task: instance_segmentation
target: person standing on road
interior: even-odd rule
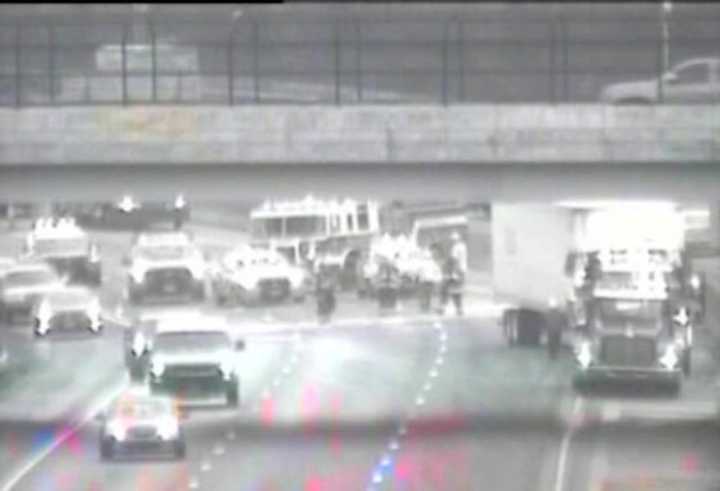
[[[466,244],[459,233],[456,231],[451,234],[452,243],[451,250],[451,255],[455,260],[462,275],[466,275],[468,268],[468,253]]]
[[[442,299],[440,314],[446,311],[449,300],[453,301],[455,308],[457,316],[463,316],[463,296],[464,275],[458,262],[452,255],[445,259],[443,266]]]
[[[434,254],[430,251],[426,251],[423,255],[423,259],[420,271],[419,278],[420,307],[421,311],[426,312],[430,311],[432,306],[432,298],[435,288],[442,283],[442,271]]]

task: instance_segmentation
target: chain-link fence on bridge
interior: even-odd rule
[[[442,19],[311,19],[291,20],[240,16],[223,22],[164,20],[160,18],[127,19],[120,22],[55,21],[12,23],[0,26],[0,105],[12,107],[99,104],[282,104],[319,103],[334,104],[411,103],[446,104],[469,103],[566,103],[598,101],[602,89],[616,82],[655,79],[670,66],[695,57],[718,56],[717,46],[720,39],[720,8],[717,16],[665,14],[658,7],[656,15],[587,18],[566,16],[560,8],[541,16],[518,18],[487,15],[477,18],[467,16]],[[713,96],[720,103],[720,78]]]

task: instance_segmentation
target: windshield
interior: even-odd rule
[[[220,332],[183,332],[181,333],[163,333],[156,336],[153,345],[153,349],[159,353],[176,353],[197,351],[198,352],[208,352],[221,350],[230,348],[231,342],[227,334]]]
[[[252,234],[255,239],[311,237],[325,233],[324,226],[324,220],[322,216],[310,216],[295,216],[264,218],[253,218],[252,223]]]
[[[34,251],[38,254],[44,255],[57,254],[83,254],[87,252],[89,245],[89,241],[85,238],[35,238],[33,245]]]
[[[27,287],[40,285],[49,283],[57,280],[56,276],[53,272],[45,270],[34,270],[30,271],[25,271],[11,272],[6,275],[4,281],[5,284],[10,287]]]
[[[641,327],[654,328],[661,324],[663,312],[665,306],[663,301],[647,300],[632,300],[602,299],[596,301],[596,311],[597,319],[601,324],[609,327],[616,326],[624,326],[627,324],[632,324]]]
[[[183,245],[149,245],[147,246],[140,246],[137,250],[140,257],[148,259],[173,258],[181,258],[192,254],[194,250],[191,246]]]

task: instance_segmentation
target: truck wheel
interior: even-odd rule
[[[580,395],[585,395],[589,393],[590,389],[590,384],[585,380],[581,378],[575,377],[573,380],[573,389]]]
[[[226,305],[228,300],[221,292],[217,291],[216,291],[214,295],[215,299],[215,302],[217,306],[222,307]]]
[[[131,304],[138,305],[142,303],[142,297],[140,293],[135,289],[131,286],[129,287],[128,288],[128,299]]]
[[[526,310],[521,310],[517,312],[517,343],[523,345],[540,346],[541,334],[543,327],[543,318],[538,313]]]
[[[681,383],[678,379],[674,381],[669,383],[667,387],[667,390],[670,397],[676,398],[680,395],[681,389]]]
[[[690,376],[692,369],[692,354],[691,347],[685,350],[682,361],[682,371],[685,376]]]
[[[226,394],[227,402],[227,406],[230,408],[235,408],[239,407],[239,390],[237,382],[231,382],[227,390]]]
[[[113,456],[113,443],[111,439],[102,438],[100,444],[100,454],[102,460],[111,460]]]
[[[505,337],[510,347],[517,345],[517,311],[506,311],[503,316],[503,329]]]
[[[185,458],[186,454],[186,444],[184,438],[180,438],[174,443],[173,452],[174,456],[177,460],[181,460]]]

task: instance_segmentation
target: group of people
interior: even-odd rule
[[[439,297],[438,312],[443,314],[451,300],[458,316],[463,316],[463,291],[468,265],[468,257],[467,246],[458,232],[451,235],[451,246],[446,250],[439,246],[432,247],[420,269],[417,289],[421,311],[427,312],[431,310],[433,297],[437,293]],[[376,290],[378,302],[381,311],[394,310],[402,287],[402,279],[398,270],[392,262],[386,261],[379,265],[376,281]],[[321,319],[327,319],[336,306],[335,292],[337,280],[331,269],[320,266],[317,271],[316,292],[318,314]]]

